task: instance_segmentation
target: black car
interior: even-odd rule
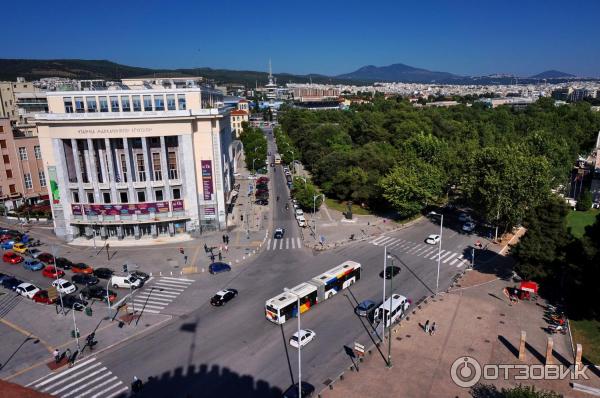
[[[114,271],[110,269],[106,268],[98,268],[93,271],[93,275],[99,278],[104,279],[110,279],[114,273]]]
[[[258,205],[260,205],[265,206],[269,204],[269,203],[268,199],[259,199],[254,202]]]
[[[19,285],[24,282],[23,281],[13,277],[11,277],[3,279],[1,283],[4,288],[8,289],[15,290],[18,285]]]
[[[400,267],[394,266],[387,266],[385,270],[385,279],[391,279],[391,278],[396,276],[401,270]],[[378,275],[381,277],[383,277],[384,272],[383,271]]]
[[[64,295],[66,296],[62,296],[62,305],[64,305],[64,307],[73,309],[78,311],[82,311],[88,304],[88,302],[77,297],[72,295]],[[59,307],[61,306],[61,302],[60,297],[55,304]]]
[[[87,274],[74,274],[71,279],[72,279],[72,282],[77,284],[84,285],[88,286],[95,285],[99,282],[99,280],[96,276]]]
[[[131,273],[129,274],[135,277],[135,278],[140,279],[143,281],[141,282],[146,282],[150,277],[150,275],[141,271],[136,270],[136,271],[129,272]]]
[[[257,184],[256,187],[257,190],[267,190],[268,192],[268,184],[264,183],[265,184]]]
[[[52,254],[48,253],[42,253],[37,256],[37,258],[38,260],[46,264],[54,264],[54,257]]]
[[[281,228],[277,228],[274,232],[274,239],[282,239],[284,235],[285,231],[285,229]]]
[[[238,292],[237,290],[233,289],[224,289],[222,290],[217,292],[210,300],[211,305],[216,306],[221,306],[225,304],[237,296]]]
[[[91,285],[93,286],[88,286],[81,290],[81,294],[84,298],[89,299],[96,299],[106,301],[107,296],[107,292],[106,288],[98,285]],[[116,296],[116,293],[110,290],[108,290],[109,301],[113,301]]]
[[[57,267],[67,270],[71,269],[71,268],[73,264],[71,261],[63,257],[59,257],[55,259],[55,263]]]
[[[315,390],[314,386],[309,383],[305,382],[301,382],[301,397],[309,398],[313,396]],[[283,393],[282,398],[297,398],[300,396],[299,393],[298,383],[296,383],[291,386]]]

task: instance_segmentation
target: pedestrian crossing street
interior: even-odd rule
[[[302,248],[302,242],[300,237],[291,237],[293,238],[272,239],[268,239],[266,243],[266,250],[285,250],[298,249]]]
[[[54,373],[48,375],[31,383],[27,386],[54,396],[64,398],[113,398],[125,393],[130,388],[120,380],[98,360],[94,357],[83,359],[73,367],[56,374]]]
[[[194,280],[184,278],[166,277],[157,277],[149,280],[142,289],[134,292],[133,297],[133,302],[136,310],[151,313],[160,313],[187,288],[190,287]]]
[[[438,244],[433,245],[424,243],[416,243],[397,238],[389,237],[382,235],[370,241],[371,244],[378,246],[387,246],[388,249],[396,249],[404,254],[413,255],[437,261],[439,246]],[[463,254],[446,250],[441,250],[440,255],[440,263],[443,264],[454,265],[458,268],[470,265],[470,260],[465,258]]]

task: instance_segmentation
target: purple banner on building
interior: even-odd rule
[[[85,214],[89,216],[94,216],[101,215],[105,216],[124,215],[160,213],[169,213],[169,203],[165,201],[155,202],[133,204],[71,204],[73,215],[80,215]]]
[[[171,211],[175,212],[178,211],[183,211],[184,209],[184,205],[183,200],[174,200],[172,201],[171,202]]]
[[[211,200],[213,192],[213,187],[212,166],[212,162],[209,160],[201,160],[202,177],[204,197],[204,200]]]
[[[79,216],[83,215],[83,205],[79,204],[73,204],[71,205],[72,209],[72,214],[75,215],[79,215]]]

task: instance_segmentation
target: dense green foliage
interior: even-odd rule
[[[293,180],[293,197],[297,200],[300,207],[305,211],[313,212],[313,204],[315,209],[315,210],[319,210],[322,203],[322,195],[317,198],[314,197],[320,194],[315,186],[308,180],[305,181],[304,179],[296,176]]]
[[[562,398],[562,395],[552,391],[543,390],[539,390],[532,386],[526,386],[520,385],[516,387],[499,389],[493,385],[477,384],[471,388],[470,393],[473,398]]]
[[[239,137],[243,144],[245,157],[246,167],[250,170],[256,170],[266,166],[267,150],[267,141],[262,129],[250,127],[247,122],[242,122],[243,130]]]
[[[591,208],[593,200],[592,199],[592,195],[590,191],[591,190],[585,189],[579,198],[576,205],[576,209],[579,211],[587,211]]]
[[[310,111],[284,108],[278,117],[285,134],[299,151],[304,165],[311,171],[314,181],[327,196],[341,200],[353,200],[377,210],[394,209],[403,217],[416,214],[429,204],[446,202],[448,194],[463,199],[489,221],[509,227],[521,221],[529,207],[542,203],[551,188],[563,184],[574,159],[593,145],[596,132],[600,129],[600,114],[591,111],[587,103],[556,107],[551,99],[543,99],[523,110],[514,110],[506,106],[490,109],[477,102],[472,106],[460,105],[448,108],[416,107],[401,99],[386,99],[376,94],[371,103],[352,106],[349,111]]]

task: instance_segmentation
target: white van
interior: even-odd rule
[[[307,223],[304,217],[305,216],[299,216],[298,215],[297,220],[299,227],[303,227],[301,228],[307,227]]]
[[[375,310],[374,315],[374,322],[383,322],[384,326],[388,327],[393,324],[404,315],[406,310],[408,309],[411,303],[409,299],[401,295],[393,294],[391,298],[389,298]],[[390,313],[390,307],[391,309],[391,316],[387,315]]]
[[[132,288],[134,289],[142,287],[143,281],[131,275],[125,276],[112,276],[110,284],[115,288]]]

